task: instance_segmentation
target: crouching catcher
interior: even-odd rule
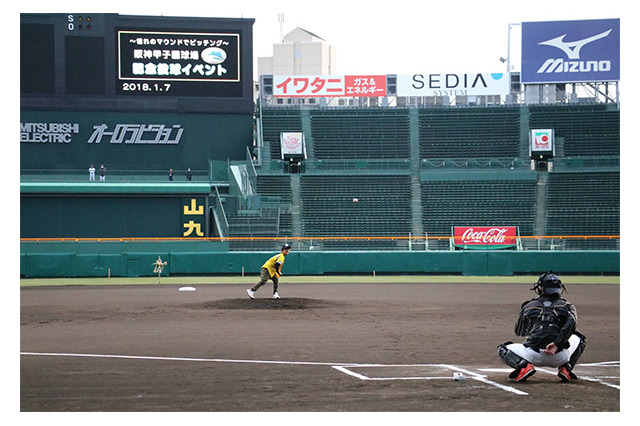
[[[544,366],[558,368],[558,376],[564,382],[570,382],[579,378],[572,372],[586,346],[586,337],[580,333],[576,331],[577,321],[577,312],[574,306],[561,297],[566,288],[558,277],[551,271],[541,275],[533,289],[539,296],[523,303],[514,329],[516,336],[526,336],[526,340],[522,343],[506,342],[498,346],[498,354],[502,362],[515,369],[509,376],[517,382],[524,382],[536,372],[535,367]]]

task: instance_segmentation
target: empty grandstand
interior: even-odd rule
[[[587,171],[582,169],[571,172],[560,172],[550,173],[548,182],[545,214],[547,235],[582,235],[586,236],[609,235],[620,235],[620,171],[603,171],[599,172]],[[564,248],[607,248],[619,249],[619,240],[592,241],[580,238],[563,241]]]
[[[536,179],[525,176],[515,178],[507,172],[497,172],[491,177],[474,176],[475,173],[458,172],[459,177],[445,180],[433,180],[422,182],[421,189],[423,212],[423,227],[434,235],[451,235],[452,227],[461,225],[478,226],[518,226],[521,235],[534,235],[536,212]],[[449,241],[439,241],[439,248],[449,248]]]
[[[370,109],[349,109],[345,110],[321,109],[311,111],[311,138],[313,142],[313,150],[316,159],[396,159],[409,157],[409,138],[410,132],[408,110],[385,110],[372,108]]]
[[[409,175],[353,175],[343,174],[337,175],[302,176],[301,181],[301,214],[303,236],[316,237],[315,246],[324,249],[336,249],[386,248],[396,245],[384,240],[352,239],[323,239],[323,237],[358,237],[407,236],[411,231],[411,188]]]
[[[520,109],[516,107],[490,108],[466,108],[462,107],[453,109],[439,108],[420,109],[419,114],[420,152],[421,158],[454,158],[517,157],[522,156],[520,132]]]
[[[558,153],[560,157],[609,156],[620,156],[620,111],[617,105],[584,105],[578,106],[566,105],[554,106],[531,106],[529,121],[531,128],[549,127],[555,129],[556,135],[562,142],[563,151]]]
[[[619,110],[616,105],[518,105],[483,107],[423,108],[414,107],[378,108],[337,108],[305,106],[282,106],[265,103],[259,116],[263,150],[256,169],[259,195],[280,198],[279,220],[263,215],[261,219],[280,224],[253,236],[277,236],[277,241],[298,237],[296,247],[316,249],[448,249],[452,246],[447,238],[455,226],[516,226],[524,248],[585,249],[618,248],[618,239],[572,239],[578,236],[619,235]],[[551,170],[538,171],[529,158],[528,131],[540,127],[556,128],[556,156],[549,161]],[[280,132],[299,131],[305,134],[308,155],[301,174],[290,174],[280,152]],[[424,237],[426,244],[418,245],[379,237],[385,236]],[[237,249],[256,247],[256,242],[237,242]],[[366,241],[339,237],[375,237]],[[599,202],[594,204],[589,192],[598,194]],[[540,240],[536,236],[553,236],[557,238]]]

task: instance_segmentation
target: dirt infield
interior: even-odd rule
[[[587,336],[587,348],[574,372],[582,379],[569,384],[561,383],[552,369],[541,369],[525,383],[516,384],[507,378],[509,369],[497,359],[496,345],[508,340],[519,341],[512,330],[521,302],[534,296],[528,284],[298,284],[283,281],[280,288],[281,300],[270,300],[270,284],[260,289],[255,300],[248,299],[243,284],[194,285],[197,291],[178,291],[180,285],[82,286],[24,288],[20,289],[21,411],[202,411],[235,412],[260,411],[408,411],[423,412],[482,411],[620,411],[620,286],[611,284],[570,285],[565,297],[578,307],[578,330]],[[467,380],[453,381],[454,372],[462,372]]]

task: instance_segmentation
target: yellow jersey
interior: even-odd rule
[[[262,266],[262,268],[266,268],[269,272],[271,276],[280,276],[280,272],[285,260],[285,255],[282,253],[275,255],[266,261]],[[279,266],[275,265],[279,263]]]

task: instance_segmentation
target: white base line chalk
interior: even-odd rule
[[[207,358],[169,357],[124,355],[94,354],[52,353],[26,352],[20,352],[20,355],[29,356],[48,356],[71,357],[107,358],[124,359],[156,360],[175,361],[208,362],[242,363],[265,364],[294,365],[304,365],[329,366],[339,371],[362,380],[383,380],[381,379],[375,379],[350,371],[347,367],[355,368],[364,367],[436,367],[445,368],[463,373],[473,379],[517,395],[528,395],[528,393],[519,390],[512,387],[500,384],[487,379],[486,376],[457,367],[445,364],[368,364],[346,363],[311,362],[299,361],[280,361],[258,360],[239,360],[229,359]],[[402,378],[416,380],[425,378],[413,377],[415,378]]]

